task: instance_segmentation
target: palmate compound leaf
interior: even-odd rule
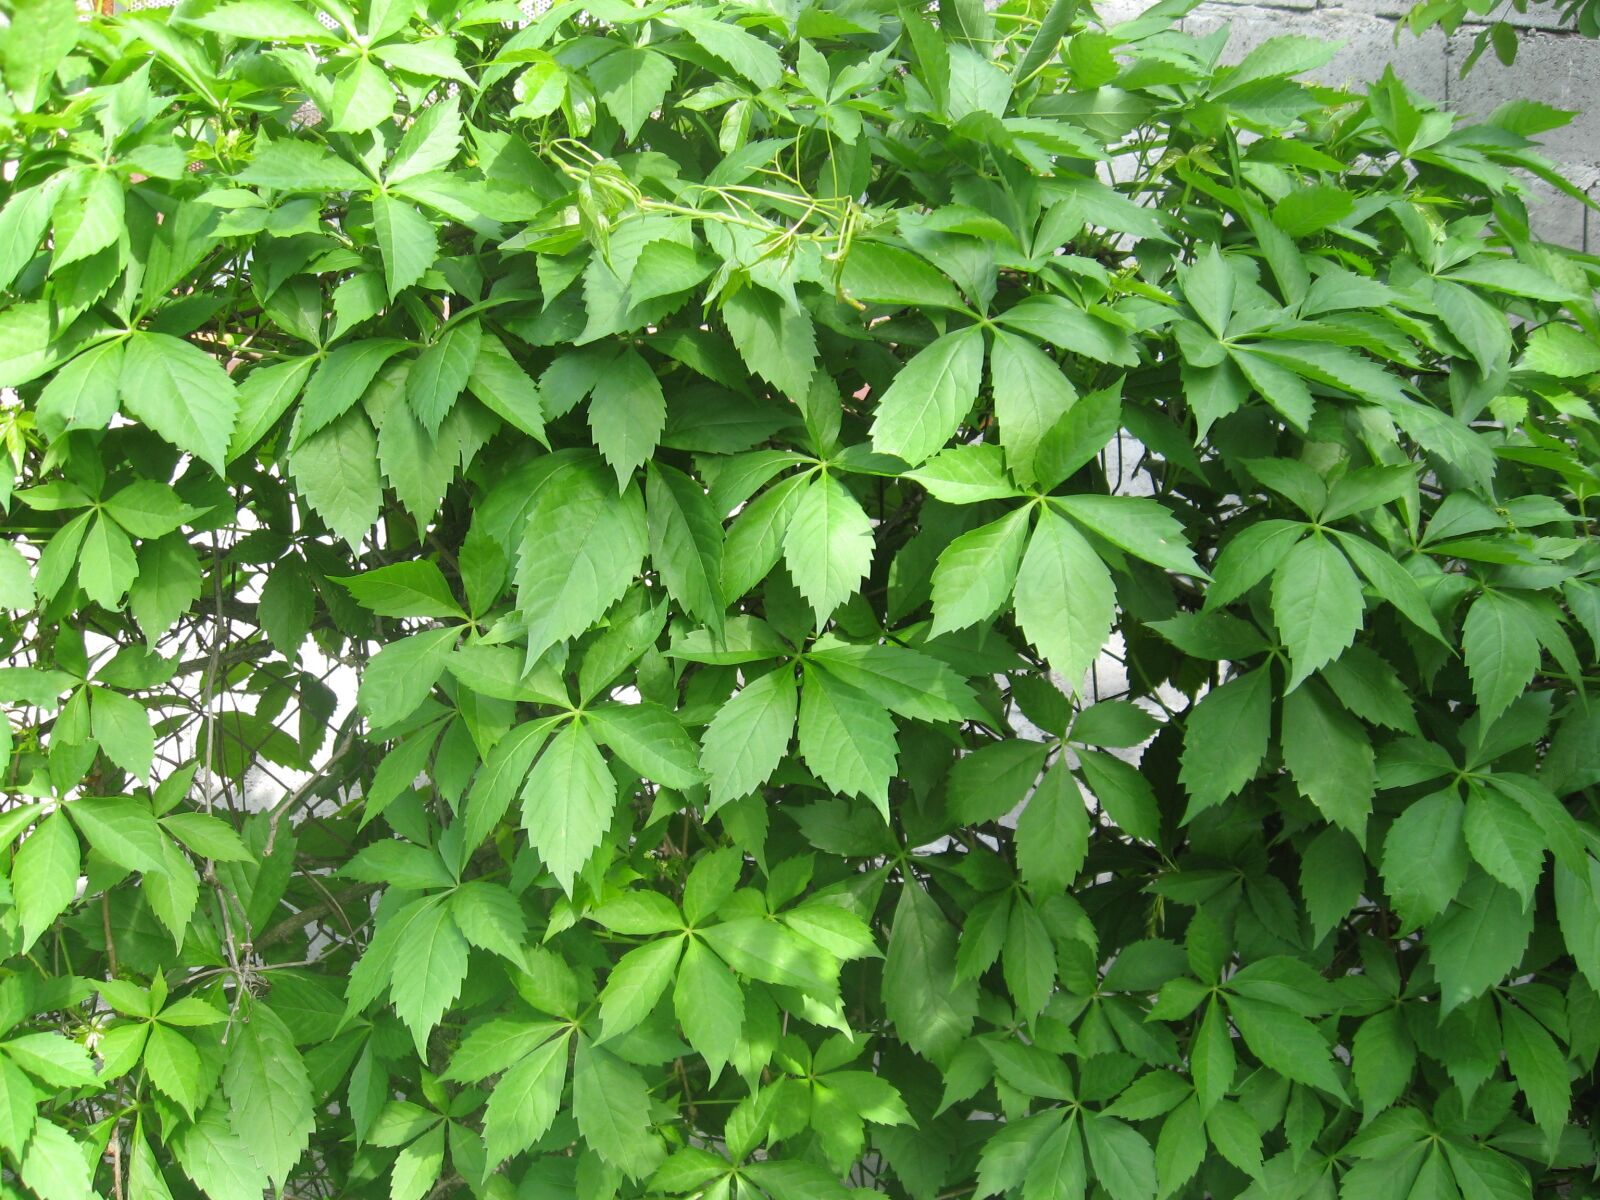
[[[1518,1200],[1575,1187],[1588,1160],[1583,1099],[1600,1028],[1592,651],[1600,623],[1589,540],[1594,262],[1533,240],[1507,179],[1565,184],[1527,145],[1560,115],[1521,99],[1463,130],[1391,79],[1341,93],[1290,78],[1327,60],[1318,40],[1281,37],[1213,66],[1161,9],[1110,32],[1066,0],[1017,21],[972,0],[878,18],[855,5],[773,15],[699,0],[640,13],[557,5],[528,25],[493,3],[430,16],[411,4],[230,0],[206,12],[74,16],[65,0],[13,0],[0,51],[15,118],[0,225],[0,501],[0,599],[12,617],[0,687],[10,957],[0,972],[0,1183],[42,1198],[343,1194],[843,1199],[861,1183],[904,1196],[1072,1200],[1199,1196]],[[1221,184],[1200,153],[1224,126],[1252,131]]]

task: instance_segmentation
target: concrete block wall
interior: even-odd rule
[[[1226,23],[1233,28],[1225,58],[1235,61],[1270,36],[1294,34],[1341,43],[1341,50],[1317,76],[1328,84],[1349,85],[1375,80],[1389,64],[1410,88],[1461,114],[1482,116],[1512,99],[1534,100],[1578,114],[1570,124],[1542,135],[1543,152],[1560,166],[1566,179],[1600,201],[1600,42],[1551,26],[1550,5],[1539,6],[1542,11],[1507,17],[1519,27],[1520,47],[1515,64],[1507,68],[1488,50],[1463,79],[1460,73],[1480,26],[1465,26],[1450,37],[1435,29],[1420,37],[1399,26],[1411,0],[1206,0],[1185,19],[1183,28],[1203,35]],[[1578,249],[1600,253],[1600,214],[1542,184],[1530,186],[1530,212],[1535,230],[1543,237]],[[1137,15],[1148,5],[1140,0],[1097,0],[1096,9],[1108,24]]]

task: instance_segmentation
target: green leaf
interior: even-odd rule
[[[825,470],[814,475],[802,488],[784,539],[784,557],[796,586],[812,605],[820,628],[839,605],[855,593],[870,569],[874,546],[872,525],[858,501],[835,475]]]
[[[78,838],[63,812],[59,810],[42,820],[16,851],[12,866],[11,885],[23,932],[23,950],[31,947],[75,899],[80,867],[80,854]]]
[[[1472,856],[1485,871],[1518,894],[1525,904],[1530,904],[1543,870],[1545,842],[1542,832],[1517,803],[1495,791],[1469,782],[1463,830],[1467,846]]]
[[[103,429],[109,425],[117,410],[119,381],[122,370],[125,342],[113,339],[76,356],[56,373],[40,394],[35,416],[41,430],[52,439],[71,429]]]
[[[547,445],[541,396],[535,383],[497,337],[486,331],[481,334],[481,341],[468,378],[468,387],[484,405],[511,426]]]
[[[599,998],[603,1040],[609,1040],[634,1028],[647,1018],[673,980],[683,946],[682,937],[668,937],[646,942],[623,955],[612,968]]]
[[[79,552],[78,569],[79,582],[90,599],[105,608],[116,609],[134,581],[137,571],[137,562],[131,541],[113,522],[102,516],[96,518],[88,529]]]
[[[558,1112],[565,1083],[568,1057],[568,1039],[553,1036],[503,1073],[490,1096],[484,1118],[484,1134],[487,1150],[487,1165],[491,1170],[506,1159],[527,1149],[548,1132]]]
[[[319,363],[306,388],[299,411],[295,434],[296,446],[304,443],[310,436],[338,419],[355,406],[389,360],[406,348],[406,343],[392,337],[360,340],[335,348]]]
[[[228,1099],[233,1126],[259,1166],[278,1187],[306,1151],[315,1126],[311,1080],[288,1027],[265,1003],[258,1000],[250,1006],[248,1019],[236,1028],[223,1069],[222,1084]]]
[[[724,606],[720,583],[722,570],[723,531],[705,491],[694,479],[666,463],[649,462],[646,492],[650,557],[671,596],[693,617],[715,631],[720,630]]]
[[[290,43],[329,43],[335,40],[334,35],[302,8],[288,0],[229,0],[210,11],[196,16],[185,17],[185,22],[213,32],[244,39],[258,39],[269,33],[272,40]]]
[[[931,721],[960,721],[977,712],[976,698],[970,687],[954,670],[936,657],[893,644],[856,644],[818,638],[805,657],[809,663],[820,664],[827,673],[872,697],[889,710],[911,719]]]
[[[690,937],[685,942],[674,993],[674,1006],[685,1037],[696,1052],[704,1059],[713,1080],[719,1075],[723,1067],[737,1052],[744,1021],[744,994],[732,972],[696,938]]]
[[[791,399],[800,399],[806,396],[815,367],[816,351],[815,334],[810,317],[797,305],[787,304],[776,295],[759,286],[744,287],[723,302],[721,311],[736,348],[751,373],[765,380]]]
[[[96,1200],[91,1172],[83,1150],[67,1131],[52,1122],[41,1117],[36,1123],[26,1153],[21,1160],[18,1176],[23,1184],[42,1200]]]
[[[1272,611],[1292,666],[1285,690],[1291,692],[1312,672],[1337,658],[1353,641],[1363,622],[1364,604],[1358,580],[1344,555],[1319,533],[1294,544],[1273,574]]]
[[[140,332],[128,337],[117,386],[123,409],[180,449],[193,454],[221,474],[241,401],[231,380],[215,359],[192,345],[164,333]]]
[[[1046,772],[1018,819],[1016,831],[1018,869],[1029,886],[1039,893],[1056,893],[1068,890],[1084,864],[1088,847],[1089,825],[1087,808],[1072,776],[1059,761]]]
[[[1049,750],[1047,743],[1017,738],[987,743],[963,755],[950,766],[946,781],[946,805],[952,818],[964,824],[981,824],[1000,820],[1019,808],[1032,790],[1044,766]]]
[[[126,869],[150,872],[164,871],[167,861],[164,849],[164,839],[153,815],[145,804],[133,797],[79,797],[67,806],[67,811],[92,848]]]
[[[577,1040],[573,1069],[573,1114],[585,1141],[600,1157],[632,1178],[640,1178],[652,1171],[663,1156],[656,1140],[650,1134],[649,1096],[643,1078],[619,1058],[580,1036]]]
[[[919,353],[902,368],[881,397],[871,429],[872,445],[877,452],[895,455],[916,467],[942,448],[955,433],[978,395],[984,350],[981,327],[971,326],[941,337]]]
[[[798,694],[793,670],[781,667],[750,682],[720,707],[708,726],[702,740],[701,766],[710,777],[710,812],[750,793],[767,781],[786,753],[797,722]]]
[[[635,351],[627,350],[610,364],[594,387],[589,408],[589,422],[596,446],[616,473],[619,487],[626,486],[635,471],[649,459],[655,450],[666,422],[667,406],[660,382],[646,360]]]
[[[1315,804],[1328,819],[1363,843],[1375,789],[1374,752],[1363,725],[1341,711],[1324,687],[1310,681],[1289,694],[1283,704],[1282,750],[1284,761],[1301,792]]]
[[[535,765],[522,790],[522,823],[542,860],[565,890],[570,891],[574,878],[600,844],[612,823],[617,798],[616,783],[594,740],[583,725],[574,721],[555,736]]]
[[[1151,1200],[1156,1195],[1157,1181],[1153,1148],[1134,1128],[1112,1117],[1096,1116],[1083,1122],[1084,1135],[1094,1176],[1114,1200]]]
[[[1157,501],[1138,497],[1084,495],[1055,498],[1053,505],[1096,534],[1139,558],[1170,570],[1193,575],[1204,575],[1192,557],[1181,526],[1166,507]]]
[[[626,139],[631,142],[637,138],[640,128],[653,112],[662,106],[676,73],[672,60],[657,51],[636,45],[615,50],[601,58],[589,68],[589,76],[601,100],[621,125]]]
[[[649,702],[597,705],[586,710],[586,721],[594,727],[596,736],[643,777],[674,788],[689,788],[703,781],[704,777],[698,768],[696,749],[679,720],[671,711]]]
[[[388,565],[357,575],[337,579],[363,607],[382,616],[406,618],[422,617],[464,619],[463,614],[438,566],[430,560],[418,559]]]
[[[395,1161],[391,1177],[390,1200],[422,1200],[430,1194],[442,1171],[445,1147],[445,1125],[439,1122],[401,1150]]]
[[[390,299],[394,300],[400,293],[420,280],[438,257],[439,245],[432,225],[414,206],[383,192],[372,198],[373,227],[382,258]]]
[[[375,728],[383,729],[401,722],[422,705],[445,670],[460,631],[456,626],[413,634],[385,645],[367,664],[362,674],[357,695],[358,706]]]
[[[1027,543],[1028,531],[1028,510],[1020,507],[997,521],[960,535],[941,553],[931,576],[933,616],[931,634],[935,636],[989,619],[1011,595]]]
[[[1442,1011],[1446,1013],[1476,997],[1511,974],[1520,962],[1533,930],[1534,915],[1531,906],[1525,908],[1516,893],[1481,874],[1471,876],[1445,913],[1426,930],[1424,940],[1440,986]]]
[[[990,358],[990,371],[1001,440],[1009,467],[1020,483],[1028,486],[1037,480],[1034,461],[1046,433],[1068,412],[1078,398],[1075,390],[1057,363],[1024,338],[996,331]]]
[[[535,660],[556,644],[583,632],[599,621],[608,607],[621,597],[640,569],[648,539],[643,503],[636,488],[630,485],[619,496],[614,481],[606,477],[598,459],[586,456],[567,461],[542,484],[528,514],[516,571],[518,607],[528,623],[528,659]]]
[[[953,504],[966,504],[1011,498],[1021,494],[1006,474],[1004,453],[999,446],[987,442],[952,447],[942,450],[918,469],[906,473],[906,477],[920,484],[939,500]]]
[[[450,327],[433,343],[425,348],[407,372],[405,386],[406,403],[431,438],[438,435],[440,426],[467,385],[475,366],[482,341],[482,327],[477,321],[468,321]]]
[[[372,187],[372,180],[360,170],[318,143],[301,139],[268,140],[264,133],[257,139],[251,161],[235,178],[237,182],[290,192],[359,191]]]
[[[1470,605],[1462,627],[1462,652],[1480,708],[1480,717],[1484,725],[1492,722],[1524,693],[1538,669],[1541,658],[1539,643],[1534,624],[1524,607],[1501,592],[1485,591]]]
[[[1500,1011],[1507,1063],[1514,1078],[1526,1097],[1537,1124],[1553,1146],[1567,1126],[1572,1100],[1566,1056],[1541,1024],[1514,1004],[1502,1001]]]
[[[1254,778],[1267,751],[1272,712],[1271,673],[1266,667],[1237,676],[1206,694],[1190,712],[1186,721],[1180,779],[1191,797],[1184,821],[1232,796]]]
[[[893,721],[888,712],[871,697],[830,674],[807,667],[798,714],[799,749],[808,767],[834,792],[846,795],[863,795],[873,802],[885,820],[889,820],[888,785],[895,772],[898,749]]]
[[[393,116],[395,105],[395,90],[385,73],[368,57],[362,56],[353,61],[341,71],[334,81],[329,112],[329,131],[345,133],[364,133]],[[377,205],[378,197],[374,203],[375,216]]]
[[[420,1053],[429,1034],[458,997],[469,963],[469,946],[442,899],[428,902],[404,928],[395,947],[390,991],[395,1010],[412,1034]]]
[[[1116,597],[1110,573],[1084,537],[1068,521],[1043,507],[1015,580],[1015,612],[1024,633],[1071,689],[1077,690],[1109,639],[1116,616]]]
[[[1385,834],[1381,870],[1384,883],[1406,924],[1415,926],[1440,914],[1456,895],[1465,880],[1470,860],[1463,836],[1464,807],[1452,788],[1410,803]]]
[[[1360,843],[1348,833],[1336,828],[1324,828],[1308,845],[1301,857],[1300,886],[1315,941],[1321,943],[1354,908],[1364,893],[1367,881],[1366,859]]]
[[[305,440],[290,456],[290,469],[307,503],[334,533],[355,549],[380,517],[383,487],[378,472],[378,447],[371,425],[360,411],[351,411]]]
[[[462,131],[458,96],[450,96],[423,107],[403,135],[384,172],[387,182],[392,185],[446,167],[455,157],[461,145]]]
[[[1416,1050],[1398,1008],[1389,1008],[1368,1017],[1357,1031],[1352,1042],[1352,1067],[1358,1096],[1369,1119],[1393,1104],[1402,1096],[1412,1077],[1416,1062]]]
[[[936,1063],[946,1062],[969,1033],[979,1005],[976,981],[958,981],[955,972],[956,935],[931,896],[916,883],[903,884],[891,927],[883,974],[883,1003],[901,1041]]]
[[[129,608],[147,639],[153,641],[168,630],[199,597],[202,587],[202,575],[194,550],[182,535],[174,534],[142,546],[138,552],[138,573],[129,591]]]
[[[843,264],[840,281],[843,292],[860,302],[870,304],[888,304],[918,308],[931,307],[960,310],[966,308],[955,288],[941,272],[917,255],[881,242],[858,240],[852,244]]]
[[[1328,1046],[1317,1029],[1309,1020],[1285,1008],[1232,994],[1227,998],[1229,1012],[1246,1046],[1268,1067],[1286,1078],[1318,1088],[1342,1099],[1346,1096],[1331,1063]]]

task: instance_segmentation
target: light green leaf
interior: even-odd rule
[[[351,411],[309,438],[290,455],[290,468],[305,500],[331,530],[355,549],[375,524],[381,510],[382,488],[377,462],[377,442],[367,418],[360,411]]]
[[[429,1034],[457,998],[468,969],[470,948],[442,898],[426,905],[402,931],[395,947],[390,993],[396,1012],[411,1032],[420,1054]]]
[[[23,932],[23,950],[30,948],[75,899],[80,869],[80,852],[78,838],[63,811],[58,810],[42,821],[16,851],[12,866],[11,885]]]
[[[247,1019],[235,1026],[221,1080],[228,1099],[234,1127],[259,1166],[278,1187],[305,1152],[315,1127],[312,1084],[288,1026],[263,1002],[258,1000],[250,1006]]]
[[[1116,617],[1116,596],[1109,571],[1082,535],[1066,519],[1043,507],[1016,577],[1015,611],[1023,632],[1075,692],[1110,637]]]
[[[686,1039],[705,1062],[713,1080],[720,1074],[722,1068],[734,1055],[738,1046],[744,1021],[744,994],[737,980],[727,966],[696,938],[690,936],[685,943],[674,992],[674,1007]]]
[[[632,1178],[640,1178],[652,1171],[664,1154],[650,1131],[649,1096],[644,1079],[630,1065],[580,1036],[577,1041],[573,1070],[573,1114],[585,1141],[600,1157]]]
[[[502,1074],[490,1096],[484,1117],[484,1135],[487,1148],[487,1166],[492,1169],[506,1159],[527,1149],[548,1131],[558,1112],[566,1077],[568,1054],[568,1038],[553,1036]]]
[[[1191,553],[1181,526],[1166,506],[1155,500],[1139,497],[1082,495],[1055,498],[1051,504],[1094,533],[1137,557],[1169,570],[1204,577]]]
[[[591,735],[584,726],[574,721],[554,737],[534,767],[522,790],[522,823],[533,845],[562,888],[570,891],[574,877],[600,844],[612,822],[616,803],[616,783]]]
[[[673,980],[683,945],[683,937],[666,937],[647,942],[628,951],[612,967],[599,998],[603,1040],[609,1040],[636,1027],[649,1015]]]
[[[1337,658],[1353,641],[1363,622],[1364,602],[1358,580],[1344,555],[1319,533],[1294,544],[1273,574],[1272,611],[1292,665],[1285,691],[1291,692],[1312,672]]]
[[[902,368],[879,401],[871,432],[873,448],[879,452],[896,455],[916,467],[940,450],[955,433],[978,395],[984,351],[982,327],[970,326],[941,337],[921,351]]]
[[[1007,462],[1019,482],[1029,486],[1037,480],[1034,458],[1047,432],[1071,409],[1078,395],[1058,364],[1025,338],[997,331],[991,352],[990,367],[996,414]]]
[[[189,452],[222,473],[240,401],[232,381],[215,359],[191,344],[163,333],[141,332],[128,337],[117,387],[123,409],[180,449]]]
[[[589,76],[602,102],[622,126],[626,141],[634,141],[645,121],[662,105],[676,73],[673,61],[657,51],[640,46],[626,46],[602,57],[589,68]]]
[[[721,311],[734,343],[748,370],[794,400],[805,397],[813,374],[816,355],[815,334],[810,316],[802,309],[785,304],[780,297],[758,286],[747,286],[724,301]]]
[[[373,225],[383,262],[390,300],[394,300],[404,290],[419,281],[439,256],[438,241],[432,225],[416,208],[387,194],[378,194],[372,200]]]
[[[1029,510],[1020,507],[999,520],[969,531],[954,539],[940,555],[931,575],[933,616],[931,634],[935,636],[983,621],[994,615],[1012,593],[1027,542]]]
[[[388,643],[367,664],[362,674],[357,695],[358,706],[375,728],[382,729],[404,720],[423,703],[443,673],[460,632],[456,626],[422,631]]]
[[[621,597],[640,569],[648,538],[643,504],[636,488],[631,485],[619,495],[614,480],[606,476],[598,457],[583,456],[563,464],[542,484],[530,510],[522,539],[516,574],[518,607],[528,623],[528,659],[535,660],[557,643],[580,634],[599,621],[608,607]]]
[[[702,782],[704,778],[697,765],[695,746],[674,712],[649,702],[596,705],[587,709],[585,720],[594,727],[596,737],[643,777],[673,788],[687,788]]]
[[[888,785],[895,772],[898,751],[893,720],[887,711],[871,697],[826,672],[806,668],[798,716],[799,747],[808,767],[835,793],[867,796],[888,822]]]
[[[752,792],[770,777],[787,750],[795,728],[798,703],[796,682],[792,669],[783,666],[752,681],[726,701],[711,720],[702,739],[701,767],[710,775],[710,812]]]
[[[645,463],[654,452],[665,425],[667,410],[662,385],[647,361],[635,351],[627,350],[610,363],[593,389],[588,414],[595,444],[616,473],[619,487],[626,485],[636,469]]]
[[[802,488],[784,539],[784,557],[796,586],[812,605],[820,628],[839,605],[855,593],[870,570],[874,546],[872,525],[858,501],[835,475],[825,470],[813,476]]]

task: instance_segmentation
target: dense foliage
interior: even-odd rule
[[[0,1024],[0,1193],[44,1200],[301,1197],[902,1196],[1486,1200],[1592,1195],[1600,1022],[1600,707],[1590,702],[1600,628],[1597,261],[1530,239],[1519,178],[1555,178],[1530,141],[1564,116],[1528,102],[1463,125],[1389,78],[1356,95],[1295,82],[1332,48],[1282,37],[1223,67],[1225,37],[1183,34],[1178,3],[1109,29],[1071,2],[898,8],[884,0],[567,2],[528,22],[511,4],[240,0],[78,22],[70,0],[16,0],[5,35],[0,357],[7,709]]]

